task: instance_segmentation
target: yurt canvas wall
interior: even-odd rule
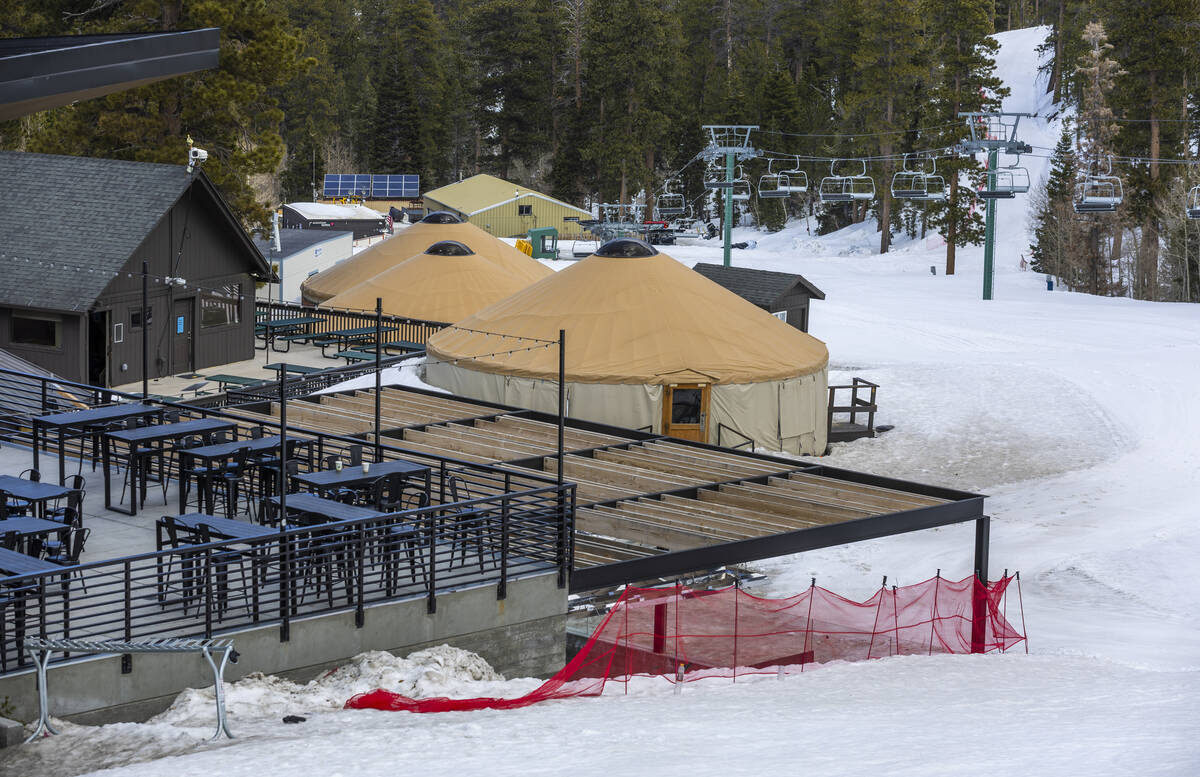
[[[569,413],[573,417],[680,436],[670,415],[680,392],[694,385],[707,396],[707,408],[696,439],[732,446],[751,438],[757,448],[811,454],[823,454],[827,440],[827,351],[824,345],[639,241],[613,241],[642,247],[643,256],[605,256],[607,245],[596,254],[434,335],[429,341],[426,380],[457,394],[550,412],[557,411],[557,346],[524,338],[557,339],[559,328],[567,332],[566,367]]]

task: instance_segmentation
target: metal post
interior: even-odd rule
[[[976,519],[974,565],[976,584],[973,589],[972,606],[972,653],[983,653],[986,649],[987,597],[989,548],[990,540],[990,517],[986,515]]]
[[[734,165],[734,155],[731,151],[725,154],[726,174],[726,181],[727,187],[723,189],[724,205],[723,234],[723,262],[726,267],[731,266],[731,234],[733,213],[732,200]]]
[[[374,419],[375,433],[375,462],[382,462],[381,433],[381,349],[382,329],[382,298],[377,296],[376,309],[375,375]]]
[[[142,308],[141,312],[142,324],[142,396],[144,402],[148,399],[148,346],[150,334],[149,330],[148,309],[148,260],[143,259],[142,272]]]
[[[50,722],[49,706],[47,686],[47,666],[50,656],[50,649],[41,649],[35,653],[36,670],[39,704],[39,719],[34,732],[22,743],[27,744],[42,736],[56,735],[60,732],[53,728]]]
[[[559,336],[559,361],[558,386],[557,471],[557,485],[561,488],[564,481],[563,467],[564,463],[565,398],[565,330],[560,329]]]
[[[996,202],[994,198],[990,197],[986,200],[985,213],[985,231],[984,254],[983,283],[983,300],[993,300],[994,253],[995,231],[995,214]],[[995,148],[988,152],[987,189],[990,193],[995,191],[996,176],[998,161],[998,152]]]
[[[286,536],[286,499],[288,483],[287,478],[287,465],[288,459],[286,405],[286,363],[282,363],[279,373],[280,433],[279,476],[278,489],[279,502],[278,509],[280,568],[280,606],[281,612],[280,641],[285,642],[290,640],[290,617],[291,595],[290,588],[291,570],[289,565],[291,561],[289,542]]]

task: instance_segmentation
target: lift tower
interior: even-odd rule
[[[995,222],[996,199],[1012,197],[1016,192],[1028,190],[1028,177],[1026,172],[1024,187],[1013,183],[1018,177],[1010,171],[998,187],[998,154],[1002,152],[1012,155],[1031,153],[1033,148],[1017,139],[1017,128],[1020,118],[1035,116],[1029,113],[993,112],[960,112],[958,116],[966,119],[970,137],[960,143],[957,150],[967,154],[973,154],[984,151],[988,152],[987,189],[979,194],[986,200],[983,300],[991,300],[993,296]]]
[[[725,180],[706,184],[708,188],[720,189],[723,193],[724,214],[723,223],[723,254],[724,266],[731,266],[731,235],[733,208],[734,170],[736,161],[758,157],[758,152],[750,143],[750,132],[758,129],[758,125],[703,125],[702,129],[709,134],[709,143],[701,153],[710,164],[724,156]]]

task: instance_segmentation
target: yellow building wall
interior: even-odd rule
[[[508,238],[525,237],[531,228],[552,226],[558,229],[560,238],[581,239],[585,236],[577,220],[590,218],[578,209],[549,202],[537,197],[524,197],[517,201],[506,203],[470,216],[467,220],[497,237]],[[426,211],[449,210],[465,217],[460,210],[426,197]],[[531,215],[519,215],[518,205],[531,205]],[[576,220],[567,222],[568,217]]]

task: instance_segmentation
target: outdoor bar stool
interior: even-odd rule
[[[250,593],[255,587],[246,567],[247,558],[242,552],[230,549],[213,549],[208,552],[213,571],[215,586],[214,595],[218,619],[222,620],[229,604],[229,580],[231,567],[236,565],[240,578],[239,590],[248,615],[254,615]],[[198,544],[207,544],[214,541],[212,529],[206,524],[200,522],[196,527],[196,539]]]
[[[41,552],[47,557],[63,555],[66,549],[66,541],[71,531],[82,528],[82,514],[72,507],[62,508],[61,521],[64,525],[62,532],[58,533],[58,539],[52,539],[40,540]]]
[[[333,607],[335,598],[334,592],[338,583],[344,582],[348,603],[353,601],[352,555],[347,545],[347,530],[335,527],[316,528],[298,541],[297,559],[303,581],[299,593],[299,602],[303,603],[311,586],[319,599],[323,590],[329,607]],[[301,513],[296,519],[296,526],[319,526],[329,523],[329,519],[314,513]]]
[[[81,474],[69,475],[66,486],[69,490],[65,497],[66,505],[57,505],[47,510],[45,517],[49,520],[53,520],[66,523],[62,516],[68,508],[73,509],[81,517],[83,501],[86,495],[86,481]]]
[[[409,575],[413,583],[417,582],[418,567],[423,583],[428,584],[428,571],[422,548],[421,527],[419,522],[406,521],[386,527],[383,538],[382,549],[384,563],[385,589],[387,595],[391,597],[400,585],[400,564],[402,555],[407,562]]]
[[[157,462],[158,478],[161,483],[164,501],[167,493],[167,480],[163,472],[163,447],[157,443],[143,446],[133,445],[127,453],[125,476],[119,501],[123,501],[127,490],[131,491],[131,504],[137,499],[139,506],[144,506],[151,462]],[[140,428],[139,419],[129,418],[124,428],[131,430]],[[136,472],[137,481],[131,483]]]
[[[452,524],[448,532],[451,538],[452,544],[450,559],[452,564],[456,551],[461,564],[465,564],[469,550],[473,547],[478,557],[480,572],[484,571],[485,540],[492,523],[491,512],[478,506],[452,508],[445,514]],[[463,480],[453,475],[448,478],[452,502],[469,501],[477,498]],[[493,563],[498,551],[493,547],[492,551]]]
[[[250,495],[248,488],[243,488],[248,471],[247,464],[250,449],[246,447],[240,447],[235,452],[228,463],[213,478],[213,484],[216,496],[220,496],[226,517],[232,520],[239,509],[242,494]]]
[[[74,566],[78,564],[87,541],[91,533],[91,529],[85,528],[72,528],[58,553],[54,555],[48,555],[45,560],[63,567]],[[82,589],[86,594],[87,588],[83,574],[77,571],[71,574],[78,574]]]
[[[165,607],[167,603],[166,595],[170,589],[172,572],[178,563],[180,601],[185,616],[196,595],[198,581],[196,555],[194,551],[189,552],[197,543],[190,530],[178,525],[175,516],[161,516],[160,524],[165,530],[167,538],[163,549],[172,549],[174,553],[164,558],[160,557],[157,563],[158,597],[161,605]],[[189,536],[185,537],[180,529],[187,531]]]

